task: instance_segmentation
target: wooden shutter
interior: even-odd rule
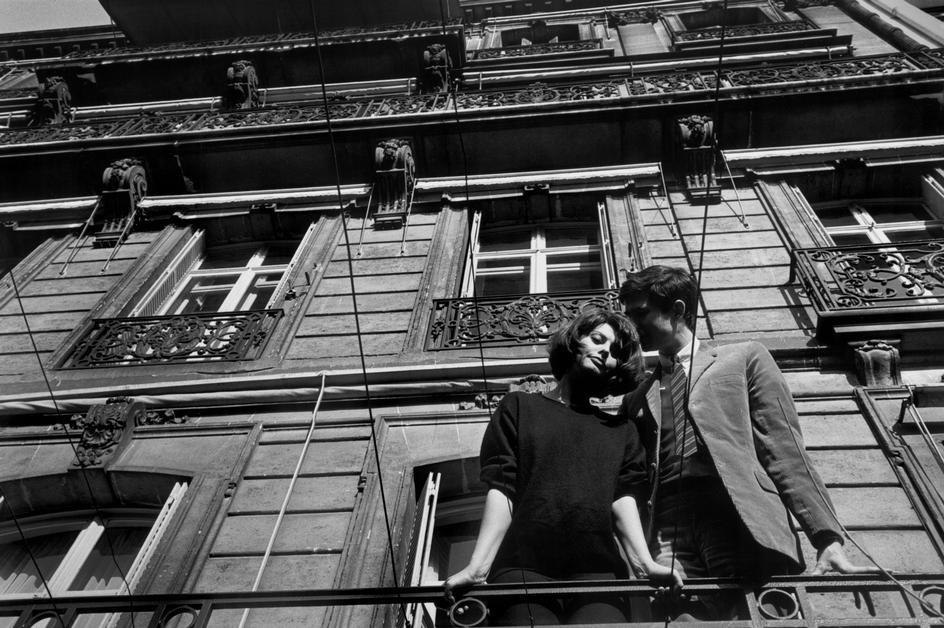
[[[617,276],[615,270],[614,258],[611,235],[606,202],[600,200],[597,205],[600,239],[600,257],[601,269],[603,273],[604,285],[605,289],[614,289],[618,287],[617,282]]]
[[[155,315],[173,292],[175,288],[202,257],[204,250],[204,231],[201,229],[196,231],[156,279],[154,283],[139,302],[127,315],[131,317],[143,317]]]
[[[409,550],[404,570],[403,585],[408,586],[417,586],[423,583],[423,575],[430,558],[441,473],[431,472],[426,479],[418,501],[411,529]],[[401,628],[433,627],[435,621],[436,605],[415,603],[405,606],[397,624]]]
[[[296,270],[302,263],[306,255],[307,250],[315,232],[317,222],[312,222],[299,243],[292,258],[288,264],[265,309],[278,307],[282,303],[285,294],[293,283],[297,275]]]
[[[472,297],[474,292],[476,252],[478,248],[478,244],[481,221],[481,210],[476,210],[473,215],[469,234],[462,288],[461,294],[466,297]]]

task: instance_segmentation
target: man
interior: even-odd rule
[[[853,566],[844,555],[842,531],[823,483],[807,458],[790,390],[769,352],[756,341],[707,348],[694,337],[697,285],[687,270],[653,265],[629,276],[620,289],[620,300],[639,331],[642,348],[646,351],[658,350],[660,363],[646,382],[624,400],[624,410],[636,423],[647,455],[652,491],[649,502],[649,535],[658,563],[675,568],[683,577],[737,577],[759,582],[772,575],[799,573],[805,568],[787,509],[794,515],[818,552],[814,576],[831,570],[853,574],[873,569]],[[686,606],[677,605],[665,611],[681,620],[728,619],[736,612],[732,596],[707,596]]]

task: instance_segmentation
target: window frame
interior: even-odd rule
[[[511,225],[489,228],[490,232],[531,231],[530,247],[526,249],[507,249],[499,252],[491,251],[482,253],[479,249],[482,230],[482,209],[473,210],[468,249],[461,285],[460,296],[470,298],[475,296],[475,280],[479,277],[510,275],[525,266],[508,266],[492,269],[481,269],[478,264],[484,260],[528,260],[529,288],[526,293],[512,293],[516,295],[549,293],[547,287],[549,275],[554,272],[573,270],[598,270],[601,276],[602,290],[617,288],[617,273],[613,263],[612,240],[605,198],[597,200],[597,227],[598,245],[578,245],[559,247],[546,247],[546,230],[548,226],[566,228],[586,225],[590,222],[567,221],[534,223],[529,225]],[[596,252],[600,262],[580,262],[561,264],[549,263],[553,257]]]
[[[79,531],[51,575],[41,574],[46,584],[34,591],[19,593],[0,592],[0,600],[47,598],[47,585],[53,596],[68,597],[132,594],[140,581],[155,550],[181,503],[188,487],[188,482],[176,482],[160,509],[115,508],[104,511],[104,522],[99,512],[77,512],[36,518],[18,522],[25,534],[21,537],[19,528],[7,525],[0,529],[0,543],[23,540],[59,533]],[[109,527],[148,527],[148,533],[142,541],[119,587],[103,589],[71,590],[71,585],[91,558],[92,552]],[[101,624],[107,625],[108,617]]]

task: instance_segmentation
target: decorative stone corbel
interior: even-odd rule
[[[530,393],[542,393],[547,392],[555,387],[555,380],[551,377],[532,374],[524,377],[509,384],[509,392],[520,391]]]
[[[687,194],[692,199],[720,201],[721,189],[715,171],[715,137],[712,119],[708,116],[693,114],[676,120],[677,141],[680,148],[680,165],[682,178],[685,182]]]
[[[377,208],[374,218],[374,228],[401,228],[409,214],[415,177],[415,164],[410,143],[405,139],[389,139],[380,142],[375,150],[375,178],[373,193]]]
[[[104,171],[102,180],[103,188],[98,208],[103,218],[102,227],[95,235],[94,246],[98,248],[113,247],[121,243],[134,226],[139,202],[143,199],[147,191],[147,180],[145,168],[140,160],[129,158],[113,161]]]
[[[133,428],[142,418],[144,411],[140,404],[127,397],[108,398],[105,404],[91,406],[85,414],[75,414],[64,428],[71,432],[81,432],[76,447],[76,458],[72,465],[84,468],[103,466],[110,459],[127,443]]]
[[[53,125],[62,124],[73,121],[73,112],[71,108],[71,95],[69,87],[65,80],[60,76],[50,76],[45,79],[37,94],[37,98],[29,114],[28,126]]]
[[[424,93],[440,93],[448,91],[452,64],[449,52],[444,43],[433,43],[425,49],[423,56],[423,63],[422,88]]]
[[[240,60],[232,63],[227,70],[227,84],[222,99],[222,108],[226,110],[251,109],[259,106],[260,98],[257,73],[251,61],[245,60]]]
[[[901,385],[900,360],[899,348],[900,340],[871,340],[863,342],[849,342],[854,354],[856,374],[860,383],[868,387],[878,387],[897,386]]]

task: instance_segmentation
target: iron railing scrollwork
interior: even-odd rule
[[[466,56],[470,60],[480,60],[561,53],[578,52],[602,49],[603,43],[601,39],[590,39],[577,41],[508,46],[497,48],[485,48],[477,50],[468,51]]]
[[[944,312],[944,239],[892,244],[875,244],[795,250],[795,271],[807,287],[811,298],[821,314],[868,310],[883,310],[894,307],[920,307],[937,306]]]
[[[687,579],[686,590],[691,595],[709,595],[724,591],[738,596],[737,619],[726,621],[725,625],[752,628],[787,626],[794,628],[816,628],[824,626],[899,626],[933,628],[940,626],[944,605],[944,576],[937,574],[897,574],[897,584],[873,575],[829,575],[817,577],[776,577],[760,588],[722,579]],[[60,596],[53,600],[41,596],[0,599],[0,617],[9,618],[11,627],[22,628],[39,625],[45,617],[66,628],[83,624],[101,613],[115,613],[127,618],[130,610],[136,613],[140,626],[150,628],[178,625],[199,626],[227,624],[235,610],[255,609],[263,618],[290,608],[300,617],[306,608],[315,617],[315,609],[373,605],[442,604],[443,596],[441,584],[436,586],[316,589],[285,591],[181,593],[169,595],[139,594],[132,597],[113,594]],[[557,599],[568,596],[593,596],[600,599],[629,599],[632,605],[648,606],[655,589],[645,580],[555,581],[527,584],[487,584],[474,587],[455,606],[477,600],[483,603]],[[620,624],[626,626],[653,626],[651,620]],[[470,626],[461,621],[436,625]]]
[[[255,359],[260,356],[267,340],[283,313],[282,309],[270,309],[225,313],[205,313],[127,318],[94,319],[90,329],[77,344],[64,363],[62,368],[81,368],[126,365],[145,365],[194,361],[230,361]]]
[[[586,100],[609,101],[620,106],[651,101],[672,102],[703,98],[717,90],[722,98],[735,98],[764,93],[798,93],[874,85],[901,85],[924,81],[944,82],[944,49],[920,52],[771,65],[721,71],[699,70],[638,74],[627,78],[592,82],[562,83],[535,83],[500,89],[464,89],[452,94],[422,94],[328,100],[327,107],[331,118],[342,124],[362,119],[404,116],[453,116],[455,110],[472,111],[511,106],[554,107],[576,106]],[[264,107],[250,110],[152,114],[118,119],[114,118],[51,126],[0,129],[0,148],[45,143],[78,142],[137,136],[160,136],[162,140],[172,141],[189,134],[269,131],[276,127],[308,128],[326,123],[325,104],[314,103]]]
[[[725,37],[750,37],[805,31],[815,28],[803,20],[791,20],[791,21],[725,26],[724,31]],[[675,39],[682,42],[719,39],[722,31],[721,26],[712,27],[673,33]]]
[[[435,300],[427,338],[427,349],[432,350],[476,347],[480,344],[491,345],[518,345],[544,342],[551,334],[586,308],[619,309],[617,290],[602,291],[588,291],[503,297],[443,299]]]

